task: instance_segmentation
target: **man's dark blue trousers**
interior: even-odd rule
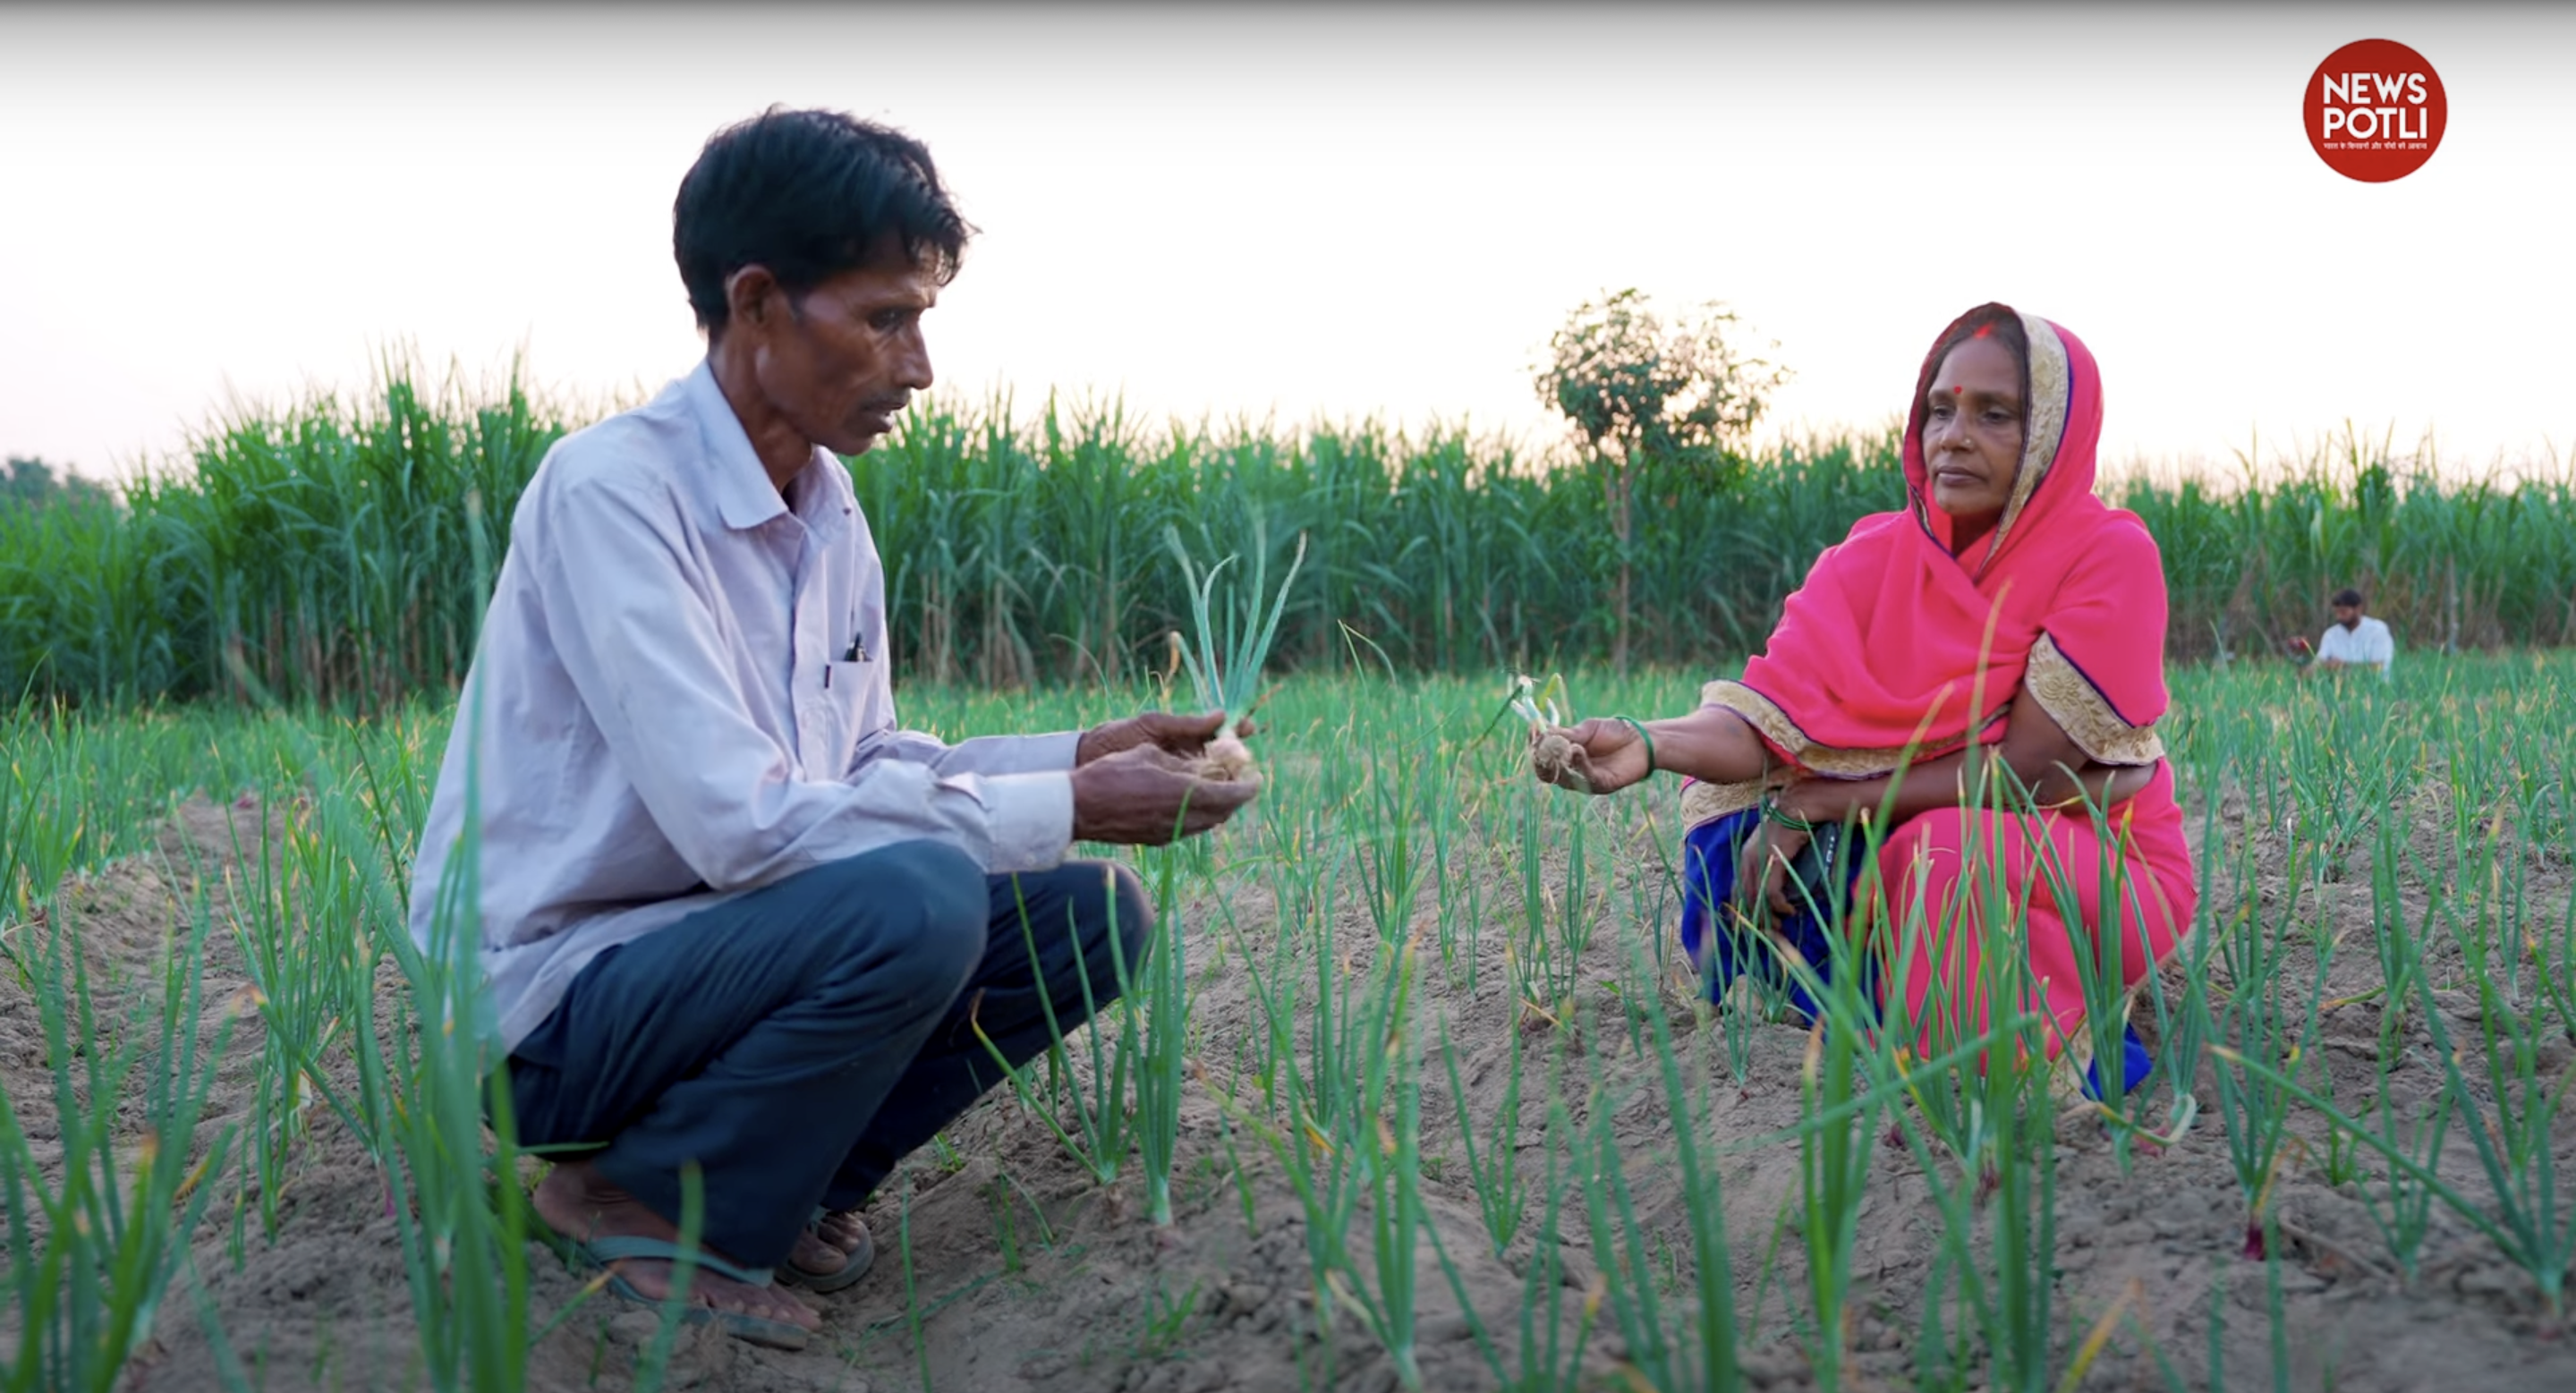
[[[913,841],[808,870],[606,951],[582,969],[555,1011],[510,1056],[511,1099],[521,1144],[556,1149],[596,1145],[587,1157],[604,1177],[668,1219],[680,1215],[684,1163],[701,1167],[704,1201],[703,1242],[742,1263],[766,1268],[784,1260],[817,1204],[847,1210],[861,1205],[896,1165],[1002,1079],[970,1017],[1017,1068],[1052,1044],[1041,990],[1065,1032],[1087,1018],[1082,978],[1101,1007],[1118,996],[1110,936],[1115,925],[1132,979],[1150,942],[1151,908],[1134,874],[1105,862],[1074,862],[1048,872],[990,876],[960,850]]]

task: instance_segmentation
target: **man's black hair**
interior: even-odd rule
[[[2332,599],[2332,606],[2339,607],[2360,608],[2363,604],[2363,596],[2355,589],[2347,588],[2337,593]]]
[[[765,266],[791,296],[801,296],[831,277],[863,265],[885,235],[894,233],[907,256],[934,269],[942,285],[955,274],[972,230],[954,206],[925,145],[901,132],[836,111],[772,109],[713,134],[681,184],[674,207],[674,255],[698,323],[713,339],[727,323],[726,279],[745,265]]]

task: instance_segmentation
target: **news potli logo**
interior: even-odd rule
[[[2386,39],[2364,39],[2339,47],[2319,65],[2308,81],[2304,103],[2305,128],[2314,150],[2331,169],[2357,181],[2383,183],[2401,178],[2424,166],[2441,143],[2448,107],[2441,81],[2430,63],[2409,46]]]

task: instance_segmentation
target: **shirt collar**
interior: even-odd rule
[[[711,360],[705,358],[684,381],[683,390],[700,424],[719,510],[727,527],[736,530],[754,529],[790,511],[770,478],[741,423],[714,377]],[[801,479],[813,475],[818,461],[829,455],[817,447]],[[821,501],[821,490],[804,488],[799,495]],[[846,511],[838,508],[816,510],[824,513]]]

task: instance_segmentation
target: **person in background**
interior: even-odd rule
[[[2363,614],[2363,598],[2357,590],[2347,588],[2334,596],[2331,602],[2334,621],[2318,643],[2313,660],[2303,671],[2303,675],[2324,671],[2334,672],[2353,667],[2376,667],[2383,681],[2387,679],[2393,660],[2393,636],[2384,621]]]
[[[841,457],[867,454],[932,375],[921,323],[957,266],[969,233],[923,146],[903,134],[835,112],[774,110],[716,134],[680,185],[674,216],[675,257],[707,354],[650,403],[568,436],[550,450],[522,497],[418,850],[410,927],[425,950],[447,932],[477,934],[492,1061],[503,1057],[519,1141],[555,1160],[533,1193],[533,1210],[626,1300],[653,1303],[671,1292],[685,1188],[702,1185],[703,1226],[687,1316],[756,1343],[798,1349],[822,1320],[782,1283],[835,1291],[869,1270],[874,1245],[858,1213],[896,1166],[1001,1079],[987,1044],[1016,1067],[1119,994],[1114,966],[1149,951],[1151,907],[1136,876],[1117,864],[1069,858],[1074,842],[1150,845],[1208,831],[1244,806],[1256,785],[1201,782],[1190,767],[1225,718],[1151,713],[1081,730],[945,741],[898,725],[889,668],[887,573]]]

